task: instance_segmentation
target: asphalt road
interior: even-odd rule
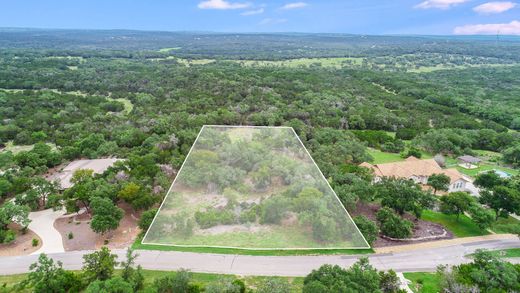
[[[138,250],[139,256],[136,262],[146,269],[155,270],[176,270],[182,268],[188,269],[194,272],[199,272],[242,275],[271,276],[303,276],[324,264],[335,264],[346,267],[352,265],[360,256],[346,255],[292,256],[262,256],[228,255],[194,253],[167,251],[160,251]],[[399,272],[428,271],[434,271],[438,265],[445,264],[454,265],[471,261],[463,256],[469,254],[480,248],[485,249],[500,249],[520,247],[520,242],[519,238],[480,241],[437,248],[424,249],[405,252],[369,255],[370,263],[380,270],[394,269]],[[27,272],[29,265],[37,260],[37,255],[13,257],[0,257],[0,275],[17,274]],[[82,265],[82,255],[91,251],[76,251],[62,253],[48,254],[53,258],[62,262],[66,269],[79,270]],[[119,261],[124,259],[125,250],[114,250],[113,252],[119,255]],[[520,262],[518,258],[510,261]]]

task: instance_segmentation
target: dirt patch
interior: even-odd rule
[[[0,244],[0,257],[7,256],[13,256],[28,255],[38,250],[42,246],[42,242],[40,237],[30,229],[27,229],[25,233],[22,233],[20,225],[12,224],[8,226],[9,228],[17,231],[17,236],[14,242],[7,244]],[[35,247],[32,246],[32,239],[38,239],[38,245]]]
[[[442,235],[447,232],[445,236],[432,240],[433,239],[410,241],[395,241],[383,238],[379,236],[372,246],[375,247],[380,247],[400,245],[435,241],[455,238],[454,235],[440,224],[430,222],[419,219],[416,220],[414,216],[407,214],[403,217],[413,222],[414,226],[412,238],[431,237],[431,236]],[[358,203],[356,210],[350,214],[354,217],[362,214],[371,220],[376,222],[376,214],[380,207],[380,205],[372,203]]]
[[[138,225],[138,220],[141,214],[133,210],[131,206],[125,203],[119,203],[118,206],[124,210],[125,214],[119,226],[116,230],[109,232],[104,235],[95,233],[90,227],[90,218],[88,214],[83,214],[74,217],[57,219],[54,224],[55,228],[59,231],[63,239],[63,244],[66,251],[98,249],[105,245],[105,240],[109,240],[107,245],[110,249],[125,248],[131,245],[140,232]],[[72,233],[73,237],[69,240],[69,233]]]

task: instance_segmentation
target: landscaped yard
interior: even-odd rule
[[[414,292],[419,293],[436,293],[440,291],[440,287],[439,284],[440,280],[439,276],[435,273],[426,273],[418,272],[416,273],[404,273],[404,277],[412,282],[409,286]]]
[[[481,163],[479,167],[474,169],[469,169],[463,168],[459,166],[456,167],[459,171],[460,172],[464,174],[472,177],[476,177],[479,173],[486,171],[493,170],[499,170],[507,173],[512,175],[516,175],[519,174],[519,171],[514,169],[508,168],[489,163]]]
[[[468,217],[464,215],[460,216],[458,222],[455,215],[448,215],[441,213],[428,210],[424,210],[421,217],[422,220],[438,223],[444,226],[449,230],[457,237],[466,237],[486,235],[490,233],[489,232],[482,230]]]

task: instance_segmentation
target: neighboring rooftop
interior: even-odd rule
[[[70,181],[75,171],[81,169],[92,169],[94,172],[94,174],[100,174],[107,170],[109,167],[113,166],[115,162],[119,161],[122,159],[112,158],[106,159],[80,160],[73,161],[60,171],[50,176],[49,180],[58,180],[62,189],[66,189],[72,187],[73,183]]]
[[[468,155],[462,155],[464,156],[459,156],[457,159],[465,163],[469,163],[473,164],[474,163],[478,163],[482,161],[482,160],[476,157],[475,157]]]
[[[428,177],[434,174],[443,174],[447,175],[452,183],[460,179],[468,180],[455,168],[447,169],[442,169],[434,159],[427,159],[421,160],[412,156],[403,161],[398,162],[379,164],[372,164],[365,162],[360,165],[372,169],[377,177],[392,177],[401,178],[424,177]]]

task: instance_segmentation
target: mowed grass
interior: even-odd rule
[[[231,278],[233,279],[238,278],[244,281],[247,287],[257,287],[267,280],[274,277],[247,276],[243,277],[231,275],[214,274],[206,273],[192,273],[193,282],[203,285],[207,285],[211,283],[219,281],[220,279]],[[169,275],[173,275],[177,272],[167,271],[143,270],[144,282],[144,287],[147,288],[153,284],[155,279],[161,278]],[[19,275],[0,276],[0,287],[5,285],[8,289],[12,287],[26,279],[28,274],[17,274]],[[286,279],[289,283],[291,287],[291,292],[301,292],[303,285],[303,278],[297,277],[275,277],[281,279]],[[25,290],[19,290],[15,292],[31,292],[30,287]],[[121,271],[116,269],[115,275],[120,275]]]
[[[496,233],[501,234],[505,234],[510,233],[515,234],[520,233],[520,221],[510,216],[507,218],[498,218],[498,220],[492,224],[491,228],[490,229]]]
[[[131,247],[137,250],[147,250],[170,251],[190,252],[199,253],[226,254],[261,256],[283,256],[306,255],[364,255],[374,253],[374,249],[322,249],[300,250],[253,250],[241,249],[225,248],[203,247],[193,247],[171,246],[164,245],[142,244],[142,238],[139,236]]]
[[[403,273],[404,277],[412,282],[409,286],[412,291],[418,293],[435,293],[440,292],[440,276],[435,273],[428,273],[417,272],[413,273]]]
[[[507,258],[520,257],[520,248],[510,248],[512,249],[508,249],[492,251],[490,252],[499,257]]]
[[[373,157],[373,164],[378,164],[396,162],[402,161],[405,159],[401,157],[399,153],[391,153],[385,152],[372,148],[368,148],[367,152]]]
[[[468,169],[458,166],[456,167],[459,172],[472,177],[476,177],[479,173],[492,170],[500,170],[509,174],[513,175],[517,175],[519,174],[519,170],[517,170],[505,167],[499,166],[495,164],[487,163],[481,163],[479,167],[474,169]]]
[[[442,225],[450,231],[457,237],[468,237],[486,235],[490,234],[488,231],[482,230],[468,217],[464,215],[460,215],[458,222],[455,215],[447,215],[442,213],[436,212],[429,210],[424,210],[421,216],[422,220],[428,221],[440,224]]]

